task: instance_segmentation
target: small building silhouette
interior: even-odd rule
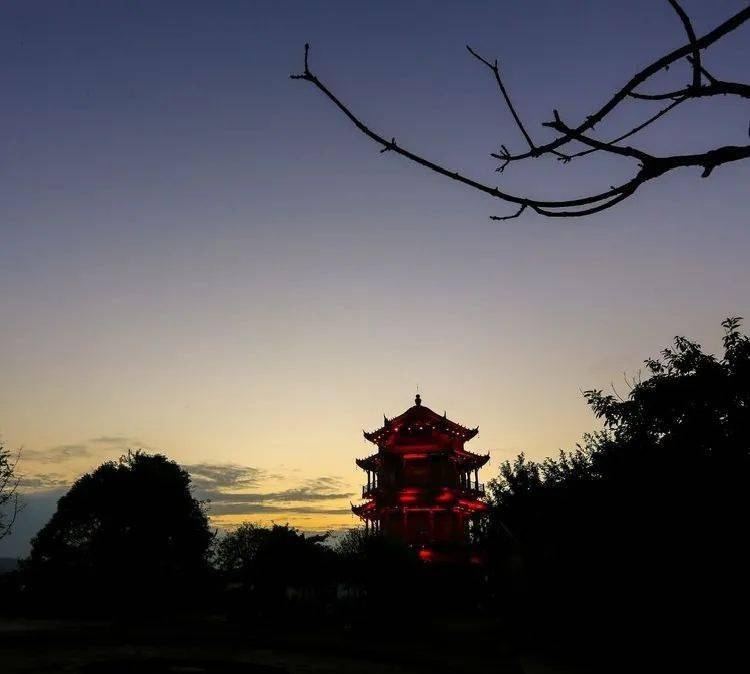
[[[419,393],[414,405],[400,415],[390,420],[384,417],[384,425],[376,431],[364,433],[365,438],[377,446],[378,452],[355,462],[367,473],[367,482],[362,491],[363,504],[352,506],[353,512],[364,520],[367,532],[379,532],[403,541],[419,550],[419,556],[426,561],[481,561],[471,550],[471,534],[480,524],[488,506],[481,500],[485,489],[479,482],[478,470],[489,461],[489,454],[479,455],[465,450],[463,444],[478,434],[478,428],[470,429],[458,424],[422,405]]]

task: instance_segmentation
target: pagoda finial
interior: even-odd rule
[[[420,406],[421,404],[421,397],[419,393],[417,393],[415,397],[415,402],[416,406]]]

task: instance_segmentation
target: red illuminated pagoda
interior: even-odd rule
[[[413,406],[399,416],[389,420],[384,417],[384,425],[376,431],[364,433],[365,438],[377,446],[378,452],[356,462],[367,474],[367,483],[363,488],[362,496],[367,502],[351,508],[363,520],[368,531],[378,532],[398,538],[419,549],[419,556],[426,560],[452,560],[472,558],[470,547],[472,530],[478,526],[487,507],[481,499],[485,489],[478,481],[478,470],[489,461],[489,455],[478,455],[464,449],[464,444],[478,433],[478,428],[470,429],[456,423],[422,405],[418,394]]]

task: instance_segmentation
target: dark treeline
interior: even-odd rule
[[[724,321],[723,356],[717,359],[686,338],[676,338],[673,347],[663,350],[661,360],[646,360],[647,377],[630,383],[627,397],[591,389],[584,394],[595,415],[604,421],[604,430],[587,436],[582,446],[540,463],[520,457],[503,465],[491,488],[492,512],[485,543],[491,551],[493,595],[518,617],[510,623],[548,641],[609,649],[618,645],[633,648],[711,643],[721,650],[738,643],[740,624],[736,617],[748,600],[748,558],[746,547],[750,466],[750,340],[739,331],[740,319]]]
[[[247,523],[222,536],[210,531],[206,505],[193,498],[188,473],[164,456],[135,452],[81,477],[59,502],[57,512],[33,540],[32,551],[18,572],[3,577],[3,610],[27,614],[128,615],[135,611],[142,617],[180,611],[221,611],[237,621],[309,620],[312,615],[357,626],[387,614],[389,622],[429,625],[429,618],[464,612],[480,614],[521,648],[622,652],[680,643],[709,644],[724,651],[738,641],[736,613],[744,610],[748,597],[746,538],[750,457],[750,339],[740,332],[739,319],[726,320],[722,355],[712,356],[682,337],[657,360],[646,360],[646,374],[629,383],[627,395],[590,390],[584,396],[604,428],[586,437],[581,447],[538,463],[521,456],[503,464],[489,491],[490,511],[477,540],[488,560],[486,567],[444,567],[419,562],[414,552],[393,541],[354,530],[334,540],[327,535],[307,536],[288,526],[262,527]]]

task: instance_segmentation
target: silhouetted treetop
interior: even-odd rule
[[[740,331],[741,318],[725,319],[722,355],[707,353],[695,342],[680,336],[656,359],[646,359],[647,374],[633,382],[627,396],[594,389],[584,392],[588,403],[605,425],[601,431],[587,435],[581,447],[540,462],[528,460],[523,454],[502,464],[498,478],[490,483],[491,513],[486,538],[499,588],[521,588],[515,607],[521,616],[531,605],[537,609],[523,618],[547,634],[574,641],[573,628],[590,636],[591,644],[623,647],[623,635],[629,635],[627,648],[647,637],[663,643],[668,629],[679,629],[678,644],[695,637],[703,645],[726,637],[735,626],[730,613],[719,605],[729,597],[740,607],[750,598],[746,569],[750,563],[745,542],[748,515],[747,486],[750,475],[750,339]],[[550,622],[545,628],[538,619],[539,612]]]
[[[179,465],[162,455],[134,451],[115,461],[109,461],[79,478],[60,500],[52,518],[32,540],[32,550],[27,566],[31,578],[41,586],[50,587],[57,581],[86,592],[134,592],[142,596],[146,590],[161,591],[205,569],[212,537],[203,505],[190,492],[190,476]]]
[[[603,420],[616,441],[629,441],[646,438],[655,444],[683,443],[696,448],[699,443],[704,451],[750,452],[750,446],[734,443],[747,436],[750,420],[750,339],[740,332],[741,318],[733,317],[722,322],[725,332],[723,339],[724,355],[720,358],[703,352],[700,345],[684,337],[676,337],[672,348],[663,349],[661,359],[649,359],[645,361],[650,377],[634,384],[627,399],[597,390],[586,391],[585,396],[595,415]]]

